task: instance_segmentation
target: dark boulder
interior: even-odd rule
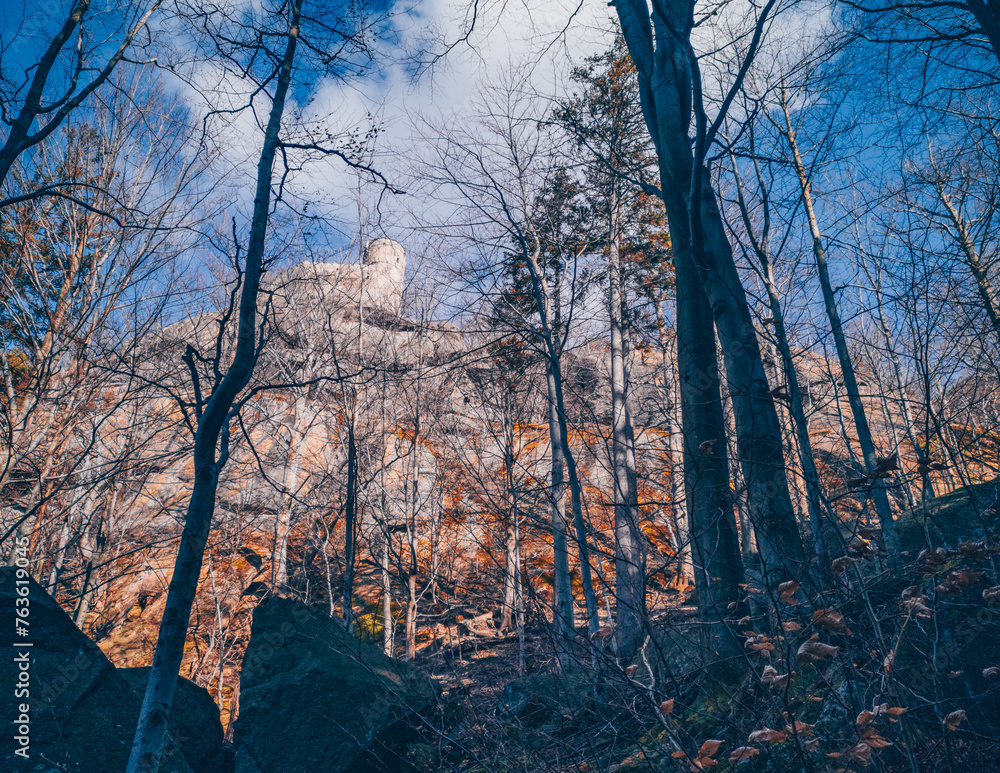
[[[223,768],[223,745],[224,733],[217,704],[206,689],[182,677],[178,682],[168,723],[168,733],[180,749],[192,773],[219,773]],[[144,696],[151,668],[147,667],[117,669],[117,673],[125,679],[136,694]]]
[[[384,655],[380,650],[353,637],[340,622],[320,610],[286,598],[273,598],[258,606],[254,613],[250,642],[246,651],[241,676],[239,717],[233,726],[237,773],[367,773],[409,771],[416,769],[406,758],[407,745],[421,741],[419,716],[434,706],[437,694],[432,682],[418,670]]]
[[[125,770],[143,696],[135,691],[98,648],[73,622],[60,606],[25,572],[3,566],[0,570],[0,618],[7,631],[6,651],[0,661],[0,720],[5,728],[28,729],[26,756],[16,753],[23,743],[5,741],[0,766],[5,771],[93,773],[119,773]],[[192,773],[173,740],[169,740],[160,769],[166,773]],[[206,729],[188,723],[179,715],[170,728],[185,727],[185,736],[196,737]],[[17,616],[16,609],[27,610],[24,617]],[[16,621],[26,635],[21,635],[15,625]],[[27,714],[28,723],[20,721]]]

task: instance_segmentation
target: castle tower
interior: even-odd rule
[[[401,306],[403,285],[405,270],[405,251],[401,244],[389,238],[381,238],[371,241],[366,248],[363,263],[363,287],[362,298],[366,307],[377,307],[398,315]]]

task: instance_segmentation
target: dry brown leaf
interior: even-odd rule
[[[907,708],[901,707],[890,707],[887,709],[887,713],[893,716],[898,716],[905,713],[907,710]]]
[[[751,732],[747,740],[752,743],[771,742],[780,742],[787,739],[787,733],[769,728]]]
[[[828,657],[835,656],[839,651],[839,647],[823,643],[818,640],[818,635],[814,634],[810,639],[802,644],[797,651],[796,656],[797,660],[802,663],[806,663],[818,661]]]
[[[965,710],[957,710],[950,713],[944,717],[943,723],[948,730],[956,731],[961,724],[967,719]]]
[[[725,741],[717,739],[708,739],[701,746],[698,753],[698,757],[710,757],[714,756]]]
[[[856,555],[869,555],[873,553],[873,550],[870,543],[866,540],[859,537],[855,537],[847,545],[848,550]]]
[[[983,669],[982,673],[984,678],[992,680],[993,679],[1000,675],[1000,669],[996,666],[992,666],[987,668]]]
[[[603,626],[590,635],[590,641],[596,641],[608,638],[612,635],[613,629],[609,626]]]
[[[866,742],[861,742],[849,749],[845,750],[844,755],[852,760],[864,763],[866,765],[870,763],[871,752],[871,748]]]
[[[982,595],[983,599],[988,602],[991,602],[1000,600],[1000,586],[993,586],[983,590]]]
[[[901,605],[905,612],[920,617],[930,617],[932,614],[932,610],[926,606],[927,597],[922,596],[902,600]]]
[[[783,731],[790,735],[794,734],[802,737],[811,737],[815,734],[813,730],[814,726],[801,721],[795,720],[794,725],[790,724],[785,727]]]
[[[845,622],[842,614],[835,610],[831,609],[817,609],[812,616],[812,623],[818,627],[829,631],[846,634],[850,636],[851,632]]]
[[[831,568],[835,574],[841,574],[847,571],[851,565],[858,563],[857,559],[847,556],[842,556],[835,559],[831,562]]]
[[[877,733],[874,729],[871,729],[863,735],[864,742],[873,749],[878,749],[890,747],[894,745]]]
[[[790,621],[781,623],[782,630],[786,632],[793,632],[801,630],[802,626],[798,623],[794,621]]]
[[[761,753],[758,748],[747,746],[741,746],[730,752],[728,760],[730,764],[735,765],[751,759]]]
[[[674,706],[674,699],[672,698],[662,702],[659,709],[661,714],[665,716],[671,714],[673,710]]]
[[[874,721],[876,715],[872,711],[865,710],[860,713],[856,719],[856,724],[864,726],[869,724]]]
[[[948,673],[948,678],[954,680],[959,679],[963,675],[964,671],[962,670],[955,670]]]
[[[807,751],[815,751],[818,747],[820,742],[820,738],[811,738],[805,741],[804,741],[803,745]]]
[[[629,666],[625,669],[625,673],[628,675],[632,675],[633,674],[637,671],[638,667],[638,666],[634,664]]]
[[[760,678],[762,683],[771,684],[778,675],[776,669],[771,665],[767,665],[763,670]]]

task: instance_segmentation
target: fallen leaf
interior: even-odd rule
[[[754,747],[746,746],[741,746],[730,752],[728,760],[730,764],[735,765],[751,759],[760,754],[760,750]]]
[[[672,698],[662,702],[659,709],[661,714],[665,716],[671,714],[673,710],[674,706],[674,699]]]
[[[841,574],[847,571],[848,568],[852,565],[858,563],[857,559],[847,556],[842,556],[835,559],[831,562],[831,567],[835,574]]]
[[[710,757],[714,756],[725,741],[716,739],[708,739],[701,746],[698,753],[698,757]]]
[[[861,762],[866,765],[870,763],[871,752],[871,748],[866,742],[859,742],[858,744],[844,752],[844,755],[853,760]]]
[[[817,609],[812,616],[812,623],[818,627],[828,631],[840,633],[850,636],[851,632],[845,622],[842,614],[836,610],[830,609]]]
[[[800,663],[806,663],[818,661],[828,657],[835,656],[839,651],[839,647],[823,643],[818,640],[818,635],[814,634],[810,639],[802,644],[797,651],[796,658]]]
[[[752,743],[769,742],[780,742],[787,739],[787,733],[769,728],[751,732],[747,740]]]
[[[1000,675],[1000,669],[996,666],[992,666],[987,668],[983,669],[982,673],[984,678],[992,680],[993,679]]]
[[[603,626],[590,635],[590,640],[593,641],[601,640],[609,637],[612,635],[613,629],[609,626]]]
[[[943,720],[943,723],[948,730],[956,731],[961,724],[965,721],[967,717],[965,711],[960,709],[952,712],[946,715]]]
[[[855,537],[847,545],[848,550],[856,555],[870,555],[874,552],[870,543],[866,540],[860,537]]]
[[[814,726],[801,721],[796,720],[793,724],[788,724],[783,731],[790,735],[794,734],[801,737],[811,737],[815,734],[813,730]]]

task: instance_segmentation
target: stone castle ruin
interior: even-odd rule
[[[367,244],[362,263],[301,262],[277,274],[270,283],[274,290],[273,304],[276,318],[280,319],[289,315],[308,315],[321,307],[327,310],[335,309],[350,316],[359,311],[394,317],[399,315],[401,309],[406,260],[403,246],[392,239],[378,238]]]

